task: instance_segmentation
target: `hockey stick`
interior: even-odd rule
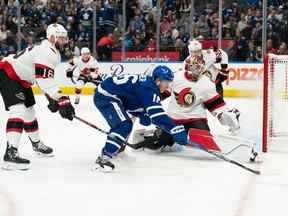
[[[74,118],[83,123],[97,130],[102,133],[108,135],[106,136],[110,136],[110,134],[106,131],[89,122],[75,115]],[[133,149],[136,149],[133,144],[131,144],[126,141],[125,144]]]
[[[96,85],[96,86],[102,83],[102,81],[98,80],[89,80],[91,81],[87,81],[87,83],[92,83]],[[74,84],[78,84],[77,83],[73,78],[78,78],[78,77],[73,75],[71,78],[71,82]]]
[[[190,141],[190,145],[189,143],[188,146],[193,147],[195,147],[209,154],[214,156],[219,159],[233,164],[244,169],[258,175],[262,174],[260,172],[260,171],[252,169],[238,162],[228,158],[223,155],[223,154],[211,151],[194,142]],[[99,131],[100,132],[105,134],[109,136],[109,133],[106,131],[87,121],[77,116],[74,116],[74,118],[83,123]],[[136,148],[131,144],[127,142],[126,141],[126,145],[134,149]]]
[[[255,170],[244,165],[236,161],[229,158],[224,155],[223,154],[208,150],[209,149],[204,148],[200,145],[191,141],[190,140],[190,144],[188,144],[188,146],[195,147],[211,155],[212,155],[221,160],[228,162],[237,166],[253,173],[260,176],[261,172],[257,170]]]

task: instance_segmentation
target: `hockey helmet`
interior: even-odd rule
[[[61,25],[56,23],[53,24],[51,24],[47,27],[46,31],[46,35],[47,39],[50,39],[52,35],[53,36],[57,38],[63,37],[61,38],[66,38],[68,37],[68,33],[66,29]]]
[[[174,78],[174,75],[171,69],[168,67],[164,65],[160,65],[155,67],[152,73],[152,76],[153,80],[159,79],[161,81],[165,81],[172,82]]]
[[[192,55],[196,55],[200,54],[200,53],[202,49],[202,45],[199,41],[195,40],[191,40],[193,41],[190,41],[188,46],[189,54]]]
[[[81,55],[88,54],[90,54],[91,53],[88,47],[83,47],[81,50]]]

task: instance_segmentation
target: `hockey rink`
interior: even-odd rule
[[[146,216],[151,215],[176,216],[258,216],[287,215],[288,173],[287,169],[288,159],[288,150],[287,143],[278,143],[274,145],[269,153],[264,155],[264,162],[260,164],[246,164],[262,171],[262,176],[256,176],[231,164],[220,161],[196,150],[190,149],[175,153],[168,153],[134,152],[126,147],[127,155],[117,160],[115,172],[107,174],[98,172],[92,172],[91,168],[105,141],[104,135],[76,120],[72,122],[62,119],[58,113],[53,114],[46,108],[47,102],[43,96],[37,96],[37,102],[36,109],[42,138],[45,143],[54,148],[55,158],[41,158],[33,153],[31,145],[26,135],[22,137],[20,152],[24,157],[31,160],[31,169],[27,171],[0,171],[0,216],[114,216],[118,215],[129,216]],[[228,99],[228,104],[237,107],[241,112],[241,123],[245,136],[259,142],[259,137],[261,133],[260,121],[261,117],[261,101],[256,99]],[[76,108],[76,114],[107,130],[105,121],[93,105],[92,96],[82,96],[80,104]],[[0,149],[1,163],[6,145],[5,140],[5,122],[7,118],[7,113],[3,111],[3,103],[0,99]],[[214,119],[211,125],[213,131],[221,131]]]

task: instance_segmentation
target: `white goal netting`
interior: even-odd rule
[[[270,145],[275,142],[287,139],[288,142],[288,55],[273,55],[269,54],[265,59],[264,64],[264,74],[263,97],[263,151],[266,152]]]

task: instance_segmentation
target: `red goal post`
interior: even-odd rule
[[[262,148],[263,152],[267,152],[270,145],[279,142],[284,139],[288,140],[288,55],[279,55],[269,54],[265,56],[264,61],[263,89],[263,130],[262,134],[263,144]]]

